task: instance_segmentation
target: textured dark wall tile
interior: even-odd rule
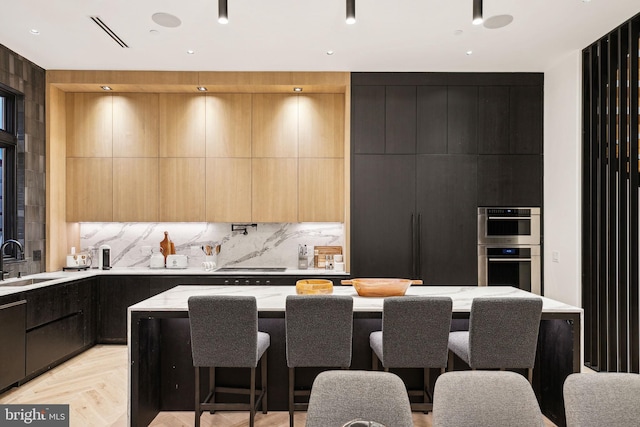
[[[25,245],[25,253],[26,261],[4,264],[12,277],[19,271],[23,274],[33,274],[44,271],[46,199],[45,162],[45,70],[0,44],[0,83],[24,95],[23,117],[18,126],[20,134],[18,140],[18,168],[22,168],[18,173],[18,224],[21,229],[17,236]],[[34,249],[42,251],[43,258],[40,262],[31,260]]]

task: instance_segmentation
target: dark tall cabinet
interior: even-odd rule
[[[388,73],[353,73],[352,78],[352,133],[351,274],[360,277],[401,277],[420,278],[427,284],[477,284],[477,206],[542,206],[542,74]]]

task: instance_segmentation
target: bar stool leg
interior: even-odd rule
[[[255,407],[255,386],[256,372],[256,368],[252,366],[251,371],[251,375],[250,398],[250,424],[249,422],[250,427],[254,427]]]
[[[532,383],[533,385],[533,368],[529,368],[527,369],[528,373],[528,379],[531,385]]]
[[[448,371],[450,372],[454,371],[454,355],[452,351],[449,351],[448,354]]]
[[[267,354],[266,350],[262,357],[261,366],[261,371],[262,393],[263,397],[262,398],[262,410],[263,414],[267,414],[267,407],[268,409],[267,402],[268,391],[267,384]]]
[[[210,402],[211,404],[215,403],[215,371],[216,367],[210,367],[209,370],[209,392],[211,395]],[[212,409],[211,408],[210,413],[210,414],[214,414],[216,410]]]
[[[289,404],[289,425],[292,427],[294,426],[294,400],[295,378],[295,368],[289,368],[289,392],[288,396]]]
[[[375,371],[379,370],[379,360],[375,352],[375,351],[372,350],[372,370]]]
[[[195,418],[194,423],[195,427],[200,427],[200,418],[201,414],[200,407],[200,371],[199,367],[195,367]]]

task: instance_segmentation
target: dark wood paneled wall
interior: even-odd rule
[[[639,227],[638,204],[640,159],[638,153],[638,86],[640,82],[638,71],[638,48],[640,33],[640,14],[583,50],[583,248],[582,252],[583,268],[582,294],[585,313],[585,363],[594,369],[603,371],[640,372],[639,270]]]

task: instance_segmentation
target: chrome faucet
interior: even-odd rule
[[[3,270],[3,261],[5,250],[8,245],[12,243],[16,245],[20,253],[16,257],[17,260],[21,259],[24,255],[24,249],[22,245],[19,241],[13,239],[9,239],[4,242],[0,247],[0,280],[4,280],[4,275],[10,273]]]

